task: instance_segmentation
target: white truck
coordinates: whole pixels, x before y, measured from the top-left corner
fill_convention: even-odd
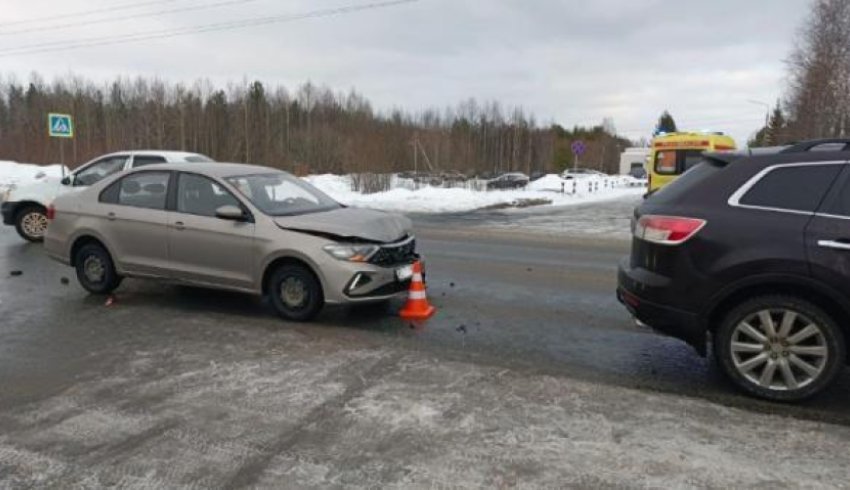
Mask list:
[[[642,179],[647,178],[646,167],[646,163],[650,152],[650,148],[634,147],[628,148],[621,154],[620,161],[620,175],[629,175],[635,178]]]
[[[14,226],[21,237],[32,242],[42,241],[48,222],[46,212],[49,205],[57,196],[85,188],[112,174],[133,168],[154,164],[169,163],[189,163],[210,162],[214,160],[201,154],[184,152],[148,150],[136,150],[107,154],[94,159],[84,164],[62,179],[47,176],[30,183],[7,190],[3,196],[1,208],[4,225]]]

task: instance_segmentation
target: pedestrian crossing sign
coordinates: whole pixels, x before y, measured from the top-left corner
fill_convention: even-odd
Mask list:
[[[48,124],[49,134],[51,137],[68,138],[74,138],[74,133],[72,117],[70,115],[64,114],[50,113],[48,119]]]

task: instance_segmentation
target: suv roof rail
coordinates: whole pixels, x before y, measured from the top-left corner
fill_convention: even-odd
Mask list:
[[[829,138],[827,139],[819,139],[793,143],[788,147],[781,151],[781,153],[798,153],[807,152],[818,146],[830,144],[842,144],[844,145],[840,151],[846,151],[850,150],[850,139],[846,138]]]

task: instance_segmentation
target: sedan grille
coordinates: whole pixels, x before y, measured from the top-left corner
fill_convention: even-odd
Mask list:
[[[396,243],[382,245],[380,249],[370,258],[369,262],[376,265],[384,267],[390,267],[400,265],[410,264],[418,258],[415,249],[416,242],[413,236],[410,236]]]

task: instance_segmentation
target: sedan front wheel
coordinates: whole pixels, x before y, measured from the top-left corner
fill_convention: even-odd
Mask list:
[[[278,267],[271,276],[268,286],[271,302],[280,316],[288,320],[300,322],[306,322],[315,318],[324,305],[324,298],[321,285],[312,271],[299,264],[287,264]]]

